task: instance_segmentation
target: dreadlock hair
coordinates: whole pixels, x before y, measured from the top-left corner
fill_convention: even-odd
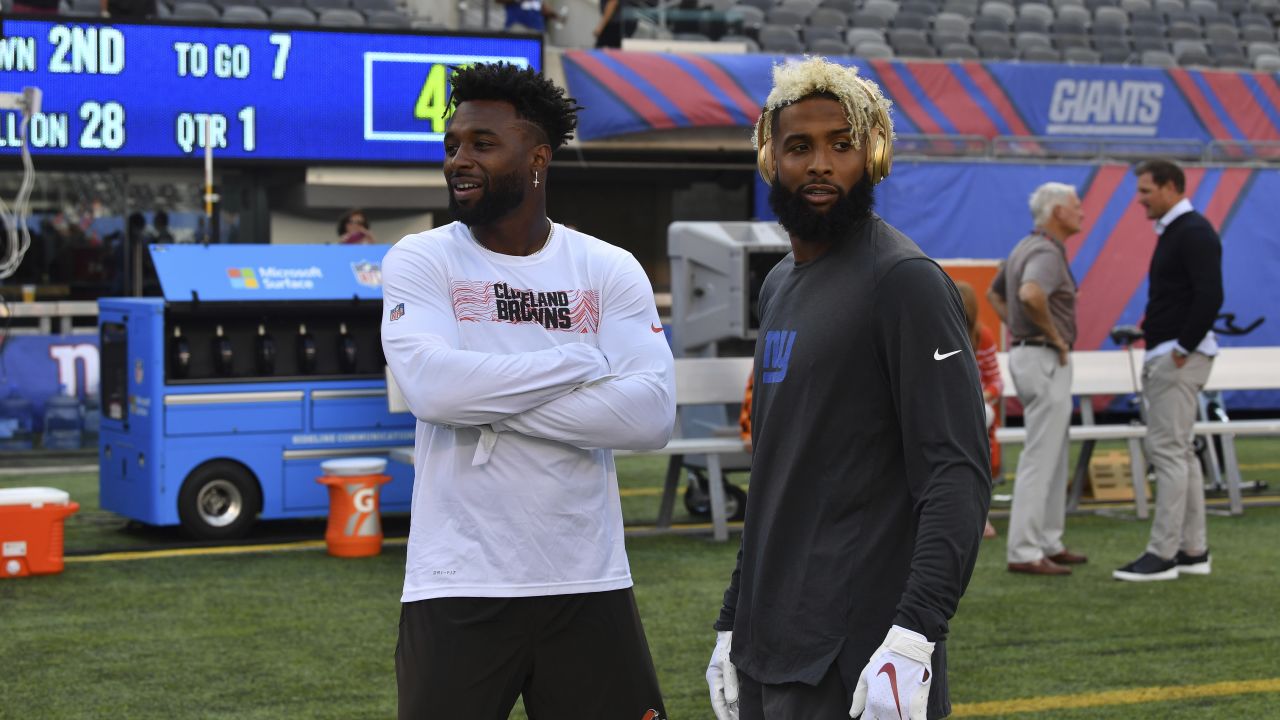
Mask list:
[[[517,116],[537,126],[554,152],[572,137],[577,125],[577,112],[582,109],[573,98],[565,97],[565,91],[538,72],[503,62],[490,64],[478,64],[457,70],[451,77],[452,90],[451,105],[454,109],[463,102],[484,100],[503,101],[513,105]]]

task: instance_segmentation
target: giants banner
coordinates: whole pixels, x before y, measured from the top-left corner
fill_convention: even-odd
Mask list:
[[[854,66],[878,83],[893,102],[895,127],[900,134],[1085,137],[1118,140],[1154,139],[1280,141],[1280,86],[1275,75],[1175,68],[885,60],[839,57],[833,61]],[[562,63],[570,92],[586,108],[580,115],[579,135],[582,140],[682,127],[752,126],[771,86],[771,67],[785,58],[768,55],[705,55],[596,51],[566,51]]]
[[[19,395],[31,401],[34,407],[34,427],[37,432],[42,430],[46,398],[60,393],[77,397],[83,402],[88,395],[97,393],[99,386],[99,359],[98,338],[96,334],[59,336],[30,336],[20,335],[0,338],[0,397],[6,396],[12,388]]]

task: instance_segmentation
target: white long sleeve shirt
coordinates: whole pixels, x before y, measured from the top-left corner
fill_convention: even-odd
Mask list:
[[[557,224],[544,248],[531,256],[505,256],[482,247],[464,224],[458,223],[404,238],[386,254],[382,267],[384,300],[382,339],[386,360],[413,414],[417,417],[414,484],[403,602],[449,596],[508,597],[597,592],[629,587],[632,583],[625,551],[620,501],[611,449],[654,449],[667,443],[674,420],[674,369],[646,275],[630,253]]]

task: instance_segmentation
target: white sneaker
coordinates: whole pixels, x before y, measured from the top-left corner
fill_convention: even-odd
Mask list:
[[[1179,575],[1209,575],[1211,572],[1211,559],[1208,549],[1204,553],[1199,555],[1191,555],[1179,550],[1175,557],[1176,568]]]

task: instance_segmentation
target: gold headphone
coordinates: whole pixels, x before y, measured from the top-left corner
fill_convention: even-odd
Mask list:
[[[871,90],[860,82],[859,87],[863,90],[875,111],[876,121],[868,131],[867,148],[867,157],[865,171],[872,185],[877,185],[891,173],[893,156],[892,141],[884,135],[885,130],[891,127],[890,120],[882,104],[878,102]],[[756,129],[757,161],[759,174],[766,183],[772,184],[775,176],[775,161],[770,133],[766,133],[766,129],[772,121],[772,114],[782,109],[778,108],[762,114]]]

